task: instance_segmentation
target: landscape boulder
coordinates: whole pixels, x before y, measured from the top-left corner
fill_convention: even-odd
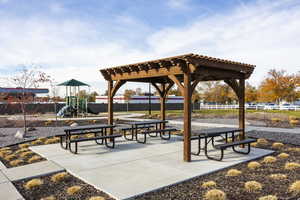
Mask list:
[[[22,139],[24,138],[25,134],[26,133],[22,130],[18,130],[15,135],[15,138]]]

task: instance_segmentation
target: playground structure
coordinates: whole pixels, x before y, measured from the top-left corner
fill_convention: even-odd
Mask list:
[[[66,88],[66,94],[65,101],[66,103],[64,107],[60,109],[58,113],[57,112],[57,116],[62,117],[71,117],[86,116],[87,113],[97,114],[99,113],[92,112],[88,107],[88,99],[85,97],[81,97],[79,96],[80,86],[85,86],[89,87],[89,85],[80,81],[73,79],[72,79],[57,85],[60,86],[65,86]]]

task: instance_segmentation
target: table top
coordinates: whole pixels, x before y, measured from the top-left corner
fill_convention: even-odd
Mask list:
[[[115,126],[116,125],[100,124],[98,125],[88,125],[80,126],[72,127],[64,129],[64,131],[71,131],[86,130],[98,129],[109,128],[114,128]]]
[[[128,124],[133,125],[140,125],[155,124],[162,123],[166,123],[169,121],[163,120],[152,120],[150,121],[136,122],[128,122]]]
[[[239,132],[243,130],[244,129],[238,128],[229,128],[223,127],[225,128],[215,128],[205,129],[197,131],[197,130],[192,132],[194,133],[192,134],[197,135],[212,136],[216,136],[227,133],[232,132]]]

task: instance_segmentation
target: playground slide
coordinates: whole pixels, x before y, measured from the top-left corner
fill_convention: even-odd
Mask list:
[[[61,108],[57,114],[58,117],[64,117],[65,116],[65,112],[67,111],[70,106],[66,105],[62,108]]]

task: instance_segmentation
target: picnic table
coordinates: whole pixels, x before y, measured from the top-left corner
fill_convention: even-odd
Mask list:
[[[224,150],[229,147],[232,147],[233,151],[238,152],[236,153],[246,154],[250,153],[250,145],[251,143],[256,141],[256,139],[247,138],[247,139],[236,141],[235,140],[236,137],[235,134],[236,133],[243,131],[243,129],[237,128],[214,128],[212,129],[196,130],[191,138],[191,140],[198,140],[198,151],[195,153],[192,152],[193,155],[199,155],[201,151],[202,150],[204,150],[205,154],[208,159],[211,159],[221,161],[223,158],[224,154]],[[208,144],[211,143],[214,148],[217,149],[221,150],[221,156],[218,158],[209,156],[208,153]],[[244,145],[248,145],[247,151],[246,152],[242,151],[235,150],[235,146]],[[221,144],[215,145],[215,137],[219,137],[223,138],[225,143]],[[202,148],[201,145],[201,140],[204,139],[204,147]],[[229,137],[231,138],[231,142],[228,141]]]
[[[162,139],[166,140],[170,139],[170,136],[172,131],[176,131],[176,129],[172,128],[165,128],[165,124],[169,122],[165,120],[148,120],[150,121],[136,122],[128,122],[127,124],[131,126],[128,128],[124,128],[122,129],[124,136],[125,139],[130,141],[135,140],[140,143],[146,143],[146,136],[148,135],[151,137],[157,137],[158,135],[159,134]],[[144,135],[144,139],[143,140],[139,140],[138,138],[138,134],[142,134]],[[129,135],[125,132],[128,131],[130,132],[130,137],[127,136]],[[168,134],[166,138],[165,135],[165,134]],[[153,130],[149,130],[152,128],[154,128]],[[145,130],[146,128],[146,131],[142,131],[140,130]]]
[[[64,129],[64,134],[57,135],[60,137],[60,141],[61,147],[65,149],[69,149],[72,153],[77,153],[77,143],[87,141],[94,140],[97,144],[102,145],[105,141],[105,145],[110,148],[114,148],[115,143],[114,139],[117,137],[121,137],[121,135],[119,134],[115,134],[107,135],[108,129],[111,129],[115,127],[115,125],[100,124],[98,125],[89,125],[81,126],[71,127]],[[94,137],[72,139],[73,134],[74,135],[82,135],[87,134],[90,133],[94,134]],[[71,143],[75,143],[75,151],[73,151],[71,147]],[[107,142],[108,138],[112,140],[112,145],[109,145],[108,140]],[[101,142],[97,141],[101,139]],[[65,142],[62,141],[65,140]]]

